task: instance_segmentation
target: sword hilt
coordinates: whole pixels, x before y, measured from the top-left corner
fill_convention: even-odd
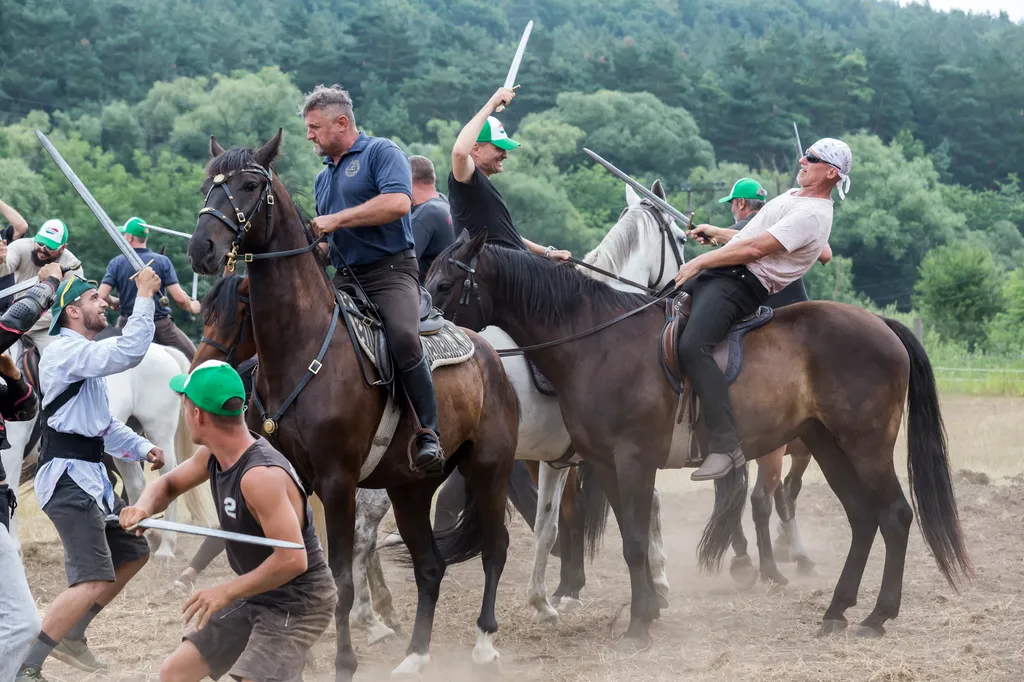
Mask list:
[[[504,104],[501,104],[496,107],[495,112],[499,113],[503,112],[506,108]],[[516,84],[518,85],[513,86],[512,89],[513,91],[519,89],[520,85]]]
[[[131,280],[135,280],[141,270],[140,270],[135,273],[128,278]],[[150,266],[154,261],[155,263],[155,259],[151,259],[151,260],[144,264],[144,268]]]

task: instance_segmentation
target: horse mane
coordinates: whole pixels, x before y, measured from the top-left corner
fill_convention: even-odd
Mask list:
[[[484,249],[488,257],[494,259],[499,265],[494,271],[502,291],[506,293],[512,305],[544,325],[556,325],[565,321],[566,316],[577,312],[587,304],[594,313],[615,314],[628,311],[651,301],[652,297],[643,294],[622,292],[580,273],[574,268],[537,255],[487,244]]]
[[[259,164],[256,157],[256,151],[249,148],[232,148],[211,159],[206,166],[206,171],[207,177],[218,174],[226,174],[249,167],[258,166]]]
[[[238,275],[227,275],[217,280],[211,289],[204,298],[201,306],[204,325],[211,325],[216,324],[226,327],[232,326],[237,322],[239,294],[239,288],[244,278]]]
[[[641,222],[649,213],[638,206],[627,207],[616,223],[596,248],[587,254],[583,260],[590,264],[615,272],[636,252],[640,245]]]

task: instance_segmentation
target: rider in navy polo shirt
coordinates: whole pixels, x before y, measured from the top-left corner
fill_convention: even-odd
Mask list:
[[[338,269],[333,282],[337,288],[357,280],[381,316],[396,368],[421,426],[431,432],[419,437],[416,468],[440,473],[444,458],[438,437],[438,412],[430,368],[422,353],[419,336],[419,271],[410,219],[412,185],[410,164],[405,154],[389,139],[370,137],[357,130],[350,95],[338,86],[327,87],[319,85],[306,97],[302,110],[309,140],[313,141],[315,153],[324,157],[325,167],[315,179],[316,218],[311,223],[316,234],[330,234],[332,264]]]

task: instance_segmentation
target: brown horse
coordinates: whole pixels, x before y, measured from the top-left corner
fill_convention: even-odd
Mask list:
[[[858,634],[881,636],[884,622],[899,615],[907,541],[914,514],[896,475],[892,454],[908,397],[908,466],[911,489],[923,533],[945,578],[955,586],[958,573],[971,574],[950,479],[945,438],[932,371],[924,349],[905,326],[851,306],[813,301],[778,310],[772,323],[746,335],[744,370],[730,391],[746,455],[754,459],[800,437],[807,444],[846,511],[852,530],[851,548],[820,631],[830,633],[846,627],[845,610],[856,603],[860,582],[875,534],[880,528],[886,548],[882,582],[876,606],[859,627]],[[621,645],[628,648],[649,644],[649,623],[659,614],[647,556],[649,519],[656,471],[666,463],[677,397],[665,378],[655,347],[665,319],[663,305],[647,296],[621,293],[546,259],[485,245],[485,233],[455,244],[434,261],[426,282],[435,304],[466,327],[477,329],[493,323],[523,346],[550,344],[526,354],[552,382],[574,447],[594,467],[619,522],[632,588],[631,620]],[[716,513],[708,524],[698,551],[703,567],[717,567],[730,541],[745,495],[745,468],[716,483]],[[588,333],[629,311],[635,314],[611,326]]]
[[[457,466],[471,488],[466,509],[455,528],[434,538],[430,525],[430,501],[442,478],[412,473],[407,446],[415,431],[406,413],[379,465],[361,481],[361,470],[387,402],[389,392],[363,378],[361,349],[353,346],[344,322],[337,322],[338,300],[289,194],[270,169],[281,143],[281,131],[257,151],[242,149],[226,151],[211,137],[211,158],[203,185],[206,201],[188,248],[193,269],[200,274],[217,274],[237,256],[247,261],[253,331],[260,360],[248,421],[257,430],[262,424],[274,443],[292,461],[303,480],[322,499],[327,518],[329,562],[338,588],[336,680],[350,680],[357,665],[351,642],[349,614],[353,601],[352,564],[356,486],[386,489],[393,502],[396,521],[414,565],[419,601],[407,657],[395,672],[418,673],[429,660],[429,645],[435,608],[446,564],[482,553],[485,581],[474,662],[491,663],[499,657],[493,646],[496,589],[507,556],[508,535],[505,525],[506,486],[516,447],[518,412],[516,397],[495,350],[472,334],[473,352],[467,361],[435,371],[443,445],[449,456],[446,471]]]

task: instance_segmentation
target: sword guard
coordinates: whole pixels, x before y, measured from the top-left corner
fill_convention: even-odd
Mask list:
[[[155,259],[151,259],[151,260],[146,263],[145,263],[144,267],[149,267],[154,261],[155,263]],[[130,280],[134,280],[138,275],[141,270],[134,274],[129,277]]]

